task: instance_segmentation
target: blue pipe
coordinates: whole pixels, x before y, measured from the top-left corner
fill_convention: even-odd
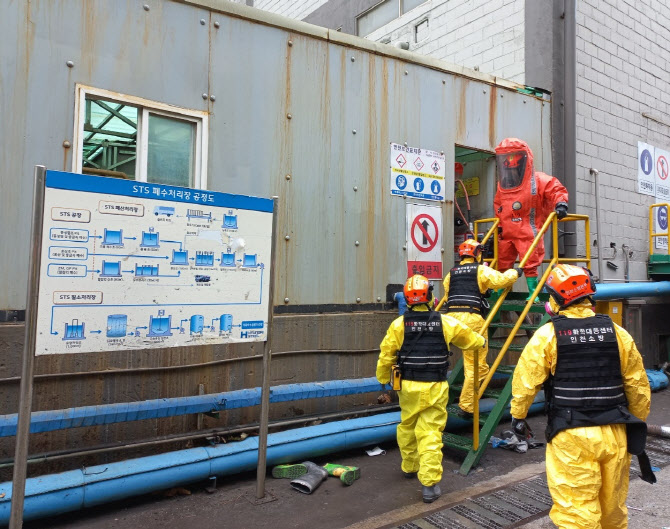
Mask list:
[[[32,478],[26,481],[24,508],[24,519],[29,520],[60,514],[155,491],[204,480],[212,476],[223,476],[256,469],[258,459],[258,437],[249,437],[241,442],[183,450]],[[394,440],[401,413],[394,412],[329,423],[270,434],[268,438],[267,465],[303,460],[327,454]],[[0,524],[8,524],[11,507],[12,482],[0,483]],[[446,428],[450,430],[470,424],[450,414]],[[480,408],[483,413],[492,410],[496,399],[482,399]],[[536,412],[542,410],[544,396],[540,392],[529,412]]]
[[[185,397],[158,399],[138,402],[120,403],[35,412],[31,414],[30,433],[39,433],[63,429],[102,425],[123,422],[219,411],[260,405],[261,393],[260,387],[214,394]],[[382,391],[387,389],[373,377],[363,379],[343,380],[275,386],[270,388],[270,402],[275,403],[295,400],[331,397]],[[17,427],[17,414],[0,415],[0,437],[15,436]]]
[[[670,281],[652,281],[650,282],[620,283],[600,283],[596,284],[596,292],[593,297],[597,300],[603,300],[627,298],[640,297],[649,297],[670,295]]]

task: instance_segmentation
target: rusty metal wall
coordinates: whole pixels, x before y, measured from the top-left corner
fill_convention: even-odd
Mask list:
[[[316,350],[366,350],[377,347],[393,312],[370,312],[368,307],[386,299],[386,286],[405,280],[405,200],[390,195],[389,142],[397,142],[444,152],[447,160],[447,189],[452,190],[455,144],[491,152],[504,136],[520,136],[533,147],[537,168],[551,171],[549,103],[517,92],[514,84],[393,48],[219,0],[32,0],[8,0],[0,7],[0,190],[0,223],[4,228],[0,241],[0,309],[24,309],[28,252],[32,168],[36,163],[58,170],[73,170],[73,149],[63,145],[73,140],[76,83],[209,113],[208,188],[218,191],[280,197],[274,306],[365,304],[368,312],[335,315],[311,314],[276,317],[272,332],[277,351]],[[38,380],[34,409],[44,409],[195,394],[201,382],[209,393],[259,385],[257,347],[207,347],[39,357],[37,373],[92,372],[197,364],[224,358],[240,359],[220,366],[88,375]],[[374,372],[376,353],[312,353],[284,357],[273,366],[273,383],[367,376]],[[50,434],[32,448],[44,450],[75,444],[86,445],[193,430],[195,418],[189,417]],[[15,326],[0,325],[0,379],[17,376],[22,337]],[[8,413],[16,411],[16,382],[0,380],[0,405]],[[445,249],[453,246],[453,195],[442,205]],[[301,411],[310,412],[341,407],[342,403],[308,403]],[[228,417],[229,422],[254,420],[255,410]],[[273,416],[298,412],[276,407]],[[446,251],[444,266],[451,266],[451,251]]]

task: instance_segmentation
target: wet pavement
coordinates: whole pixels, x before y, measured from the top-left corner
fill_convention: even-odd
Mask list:
[[[400,527],[404,529],[525,527],[531,528],[553,527],[546,516],[549,506],[544,486],[544,448],[530,450],[525,455],[489,447],[478,466],[465,477],[457,473],[462,455],[445,451],[444,472],[441,484],[443,496],[431,505],[421,502],[421,487],[419,481],[405,479],[400,472],[400,455],[394,443],[380,445],[387,453],[370,458],[363,449],[312,459],[321,465],[329,462],[360,466],[361,478],[348,488],[335,478],[329,478],[310,496],[292,490],[287,479],[274,479],[268,474],[265,500],[259,502],[255,500],[256,482],[254,473],[219,478],[217,488],[209,494],[205,489],[209,484],[203,483],[150,495],[24,524],[25,529],[85,529],[157,528],[192,529],[196,527],[226,528],[373,529]],[[631,479],[631,492],[629,497],[631,529],[670,526],[667,503],[667,487],[670,482],[670,447],[665,462],[658,463],[666,468],[658,473],[659,483],[653,487],[636,478]],[[650,424],[668,424],[670,415],[670,390],[653,394]],[[544,439],[545,418],[541,415],[529,419],[539,441]],[[502,423],[497,432],[509,427],[509,423]]]

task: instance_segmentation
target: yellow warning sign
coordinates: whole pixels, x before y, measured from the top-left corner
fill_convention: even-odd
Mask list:
[[[480,194],[480,181],[479,177],[474,177],[462,181],[466,189],[469,196],[476,196]],[[456,198],[464,198],[463,190],[461,185],[457,183],[456,188]]]

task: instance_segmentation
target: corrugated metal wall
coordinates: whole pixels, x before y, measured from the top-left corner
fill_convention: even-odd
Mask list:
[[[62,145],[73,140],[76,83],[209,113],[208,188],[218,191],[280,197],[274,305],[304,305],[369,304],[386,298],[386,285],[405,280],[405,200],[389,195],[389,142],[443,151],[447,161],[447,189],[453,189],[454,145],[490,151],[504,136],[521,136],[534,149],[537,168],[551,171],[550,104],[516,92],[511,84],[399,50],[222,1],[50,0],[23,2],[3,2],[0,25],[0,187],[2,191],[0,254],[0,309],[24,309],[27,269],[32,167],[41,163],[52,169],[73,170],[73,150]],[[186,369],[169,374],[158,371],[39,381],[34,408],[40,409],[194,394],[206,373],[209,392],[258,385],[255,360],[219,371]],[[278,350],[317,349],[363,349],[377,346],[392,314],[371,312],[365,315],[328,315],[281,316],[276,324]],[[37,373],[81,372],[192,364],[219,358],[259,354],[258,348],[220,347],[39,357]],[[278,367],[272,383],[370,375],[376,354],[357,364],[316,353]],[[193,419],[166,420],[168,426],[112,427],[87,434],[90,443],[192,428]],[[12,326],[0,329],[4,361],[0,367],[0,377],[12,377],[18,373],[20,337]],[[450,199],[443,206],[445,249],[452,247],[453,213]],[[14,384],[2,384],[2,404],[7,413],[16,409]],[[43,449],[82,439],[82,432],[72,431],[40,444]],[[450,266],[451,251],[445,251],[445,266]]]

